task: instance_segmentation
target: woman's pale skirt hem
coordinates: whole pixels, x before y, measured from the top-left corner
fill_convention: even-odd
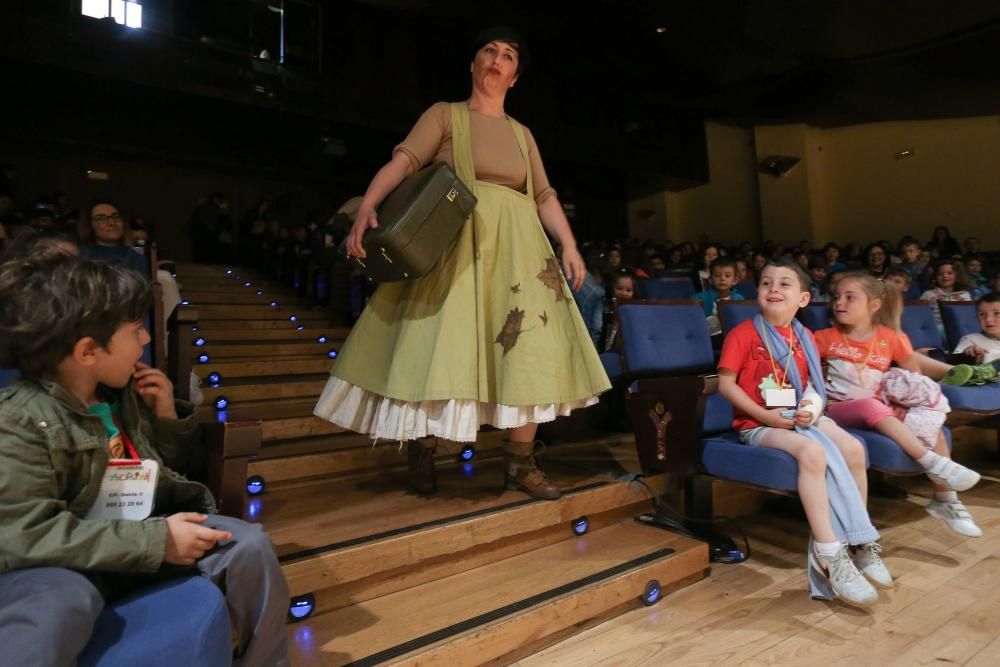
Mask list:
[[[314,415],[354,432],[371,435],[375,439],[405,441],[432,436],[459,442],[475,442],[480,425],[487,424],[500,429],[511,429],[531,423],[552,422],[556,417],[569,415],[571,411],[596,404],[599,399],[594,396],[571,402],[520,406],[482,403],[473,399],[457,399],[411,402],[384,397],[347,382],[332,375],[314,409]]]

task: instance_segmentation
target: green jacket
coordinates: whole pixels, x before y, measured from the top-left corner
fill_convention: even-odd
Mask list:
[[[216,507],[209,490],[200,483],[188,480],[170,468],[185,469],[191,458],[198,455],[200,430],[190,404],[178,400],[178,420],[158,420],[130,386],[119,392],[122,424],[141,458],[155,459],[160,465],[153,517],[144,521],[83,519],[96,499],[109,456],[108,440],[100,418],[87,413],[85,404],[59,384],[19,381],[0,392],[0,573],[37,566],[59,566],[81,571],[125,573],[158,571],[163,561],[167,533],[164,515],[180,511],[215,513]]]

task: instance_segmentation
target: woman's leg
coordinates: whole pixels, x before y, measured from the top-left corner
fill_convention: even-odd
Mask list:
[[[821,419],[817,427],[833,441],[841,452],[858,487],[862,500],[866,505],[868,496],[867,461],[864,446],[858,439],[844,430],[831,419]]]
[[[533,454],[535,438],[538,427],[538,423],[529,423],[508,430],[508,438],[504,443],[505,465],[505,484],[507,488],[520,490],[536,498],[551,500],[559,498],[562,494],[558,487],[546,478],[543,472],[538,468]]]
[[[826,484],[826,457],[820,444],[794,431],[774,428],[769,428],[761,437],[759,445],[785,451],[796,459],[799,469],[797,484],[800,497],[812,534],[817,542],[829,543],[838,541],[831,523],[829,503]]]

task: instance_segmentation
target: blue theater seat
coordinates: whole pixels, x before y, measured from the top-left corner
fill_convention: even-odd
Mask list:
[[[937,325],[931,305],[923,301],[906,302],[903,309],[901,320],[902,329],[906,333],[915,349],[928,348],[939,350],[943,349],[945,345],[940,331]]]
[[[194,575],[171,579],[109,605],[99,617],[90,640],[78,660],[79,667],[224,667],[231,664],[232,639],[228,613],[222,593],[212,582],[202,576]]]
[[[7,386],[16,379],[20,377],[17,369],[0,369],[0,389],[1,389]]]
[[[610,380],[613,382],[619,378],[622,374],[622,367],[620,355],[615,351],[602,353],[599,355],[603,366]]]
[[[639,292],[645,299],[686,299],[691,297],[696,291],[691,280],[686,278],[666,278],[644,279],[639,281]]]
[[[723,333],[726,334],[742,322],[751,319],[761,311],[755,297],[753,301],[723,301],[719,303],[719,317]]]
[[[806,307],[799,310],[797,317],[802,323],[807,328],[814,332],[831,327],[831,313],[828,303],[818,303],[814,304],[810,303]]]
[[[978,333],[982,330],[977,317],[977,310],[975,302],[939,302],[939,306],[944,327],[949,351],[953,351],[963,336],[974,333]]]

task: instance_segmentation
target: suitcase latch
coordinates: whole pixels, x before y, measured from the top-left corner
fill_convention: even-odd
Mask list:
[[[454,202],[458,195],[458,191],[457,188],[453,188],[447,193],[446,197],[449,202]]]
[[[393,263],[391,259],[387,254],[385,248],[381,246],[380,250],[383,257],[387,262],[391,264]]]

